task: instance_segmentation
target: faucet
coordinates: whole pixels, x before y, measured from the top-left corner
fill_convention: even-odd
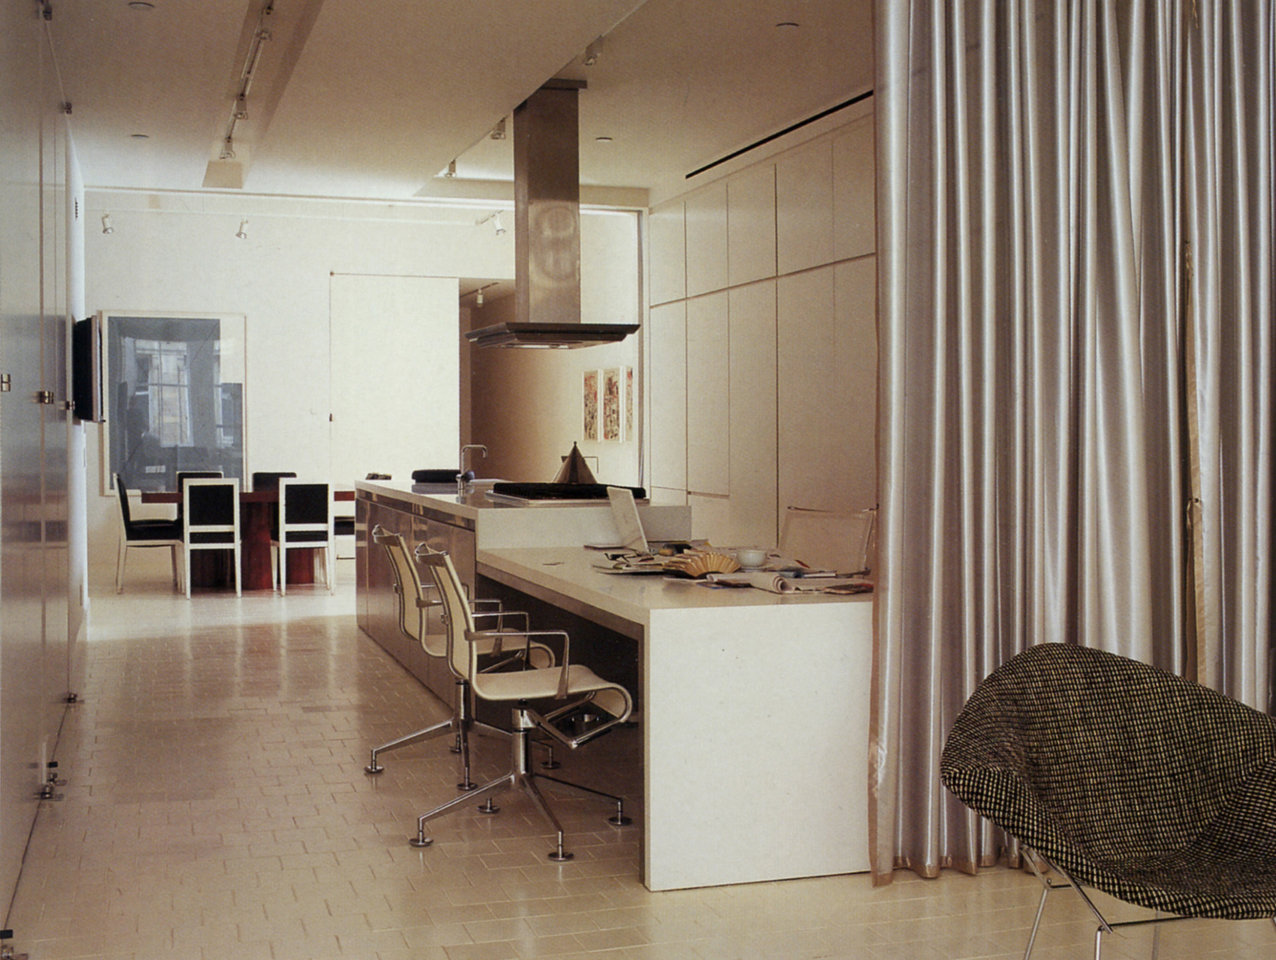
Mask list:
[[[467,475],[465,464],[466,452],[472,450],[478,450],[482,452],[482,456],[486,458],[488,451],[486,446],[481,444],[465,444],[460,448],[459,457],[459,471],[456,478],[458,486],[457,491],[458,496],[466,496],[470,489],[469,482],[473,477],[472,473]]]

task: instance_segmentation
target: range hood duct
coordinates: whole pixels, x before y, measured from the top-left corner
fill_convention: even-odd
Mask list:
[[[586,86],[583,81],[555,79],[546,83],[514,111],[515,244],[515,321],[472,330],[465,337],[477,346],[540,348],[574,348],[621,340],[639,328],[633,324],[581,322],[579,176],[578,91]]]

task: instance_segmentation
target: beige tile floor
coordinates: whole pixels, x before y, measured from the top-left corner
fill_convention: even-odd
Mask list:
[[[469,811],[432,823],[435,846],[417,851],[406,843],[420,811],[455,794],[455,760],[439,741],[387,755],[387,773],[372,779],[362,772],[368,746],[445,714],[444,708],[356,629],[348,565],[335,598],[320,589],[294,589],[288,596],[199,594],[190,602],[169,593],[163,581],[130,580],[128,594],[94,596],[82,701],[67,714],[59,749],[62,799],[43,804],[10,918],[16,948],[34,959],[234,960],[521,960],[534,957],[669,960],[849,958],[923,960],[1020,957],[1039,889],[1031,876],[1003,869],[923,881],[902,872],[894,884],[876,890],[860,875],[651,894],[638,882],[638,828],[612,829],[595,801],[559,800],[576,858],[564,866],[547,862],[548,832],[522,799],[508,798],[495,818]],[[1276,952],[1272,925],[1190,922],[1165,929],[1161,957],[1267,957]],[[1042,960],[1090,956],[1094,926],[1066,891],[1055,895],[1035,954]],[[1151,933],[1144,930],[1108,942],[1105,958],[1150,956]],[[497,771],[504,753],[485,743],[483,770]]]

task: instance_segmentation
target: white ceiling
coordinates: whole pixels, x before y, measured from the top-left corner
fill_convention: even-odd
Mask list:
[[[212,176],[239,175],[246,193],[389,199],[457,195],[492,196],[493,182],[512,179],[512,140],[490,140],[488,133],[546,79],[558,75],[586,79],[589,88],[580,96],[581,183],[671,192],[688,172],[872,88],[871,0],[276,0],[247,102],[249,116],[235,126],[233,165],[217,164],[251,37],[264,0],[153,0],[149,9],[134,9],[127,0],[52,0],[51,35],[87,188],[200,190]],[[601,51],[593,67],[581,63],[586,46],[603,36]],[[458,177],[450,181],[438,176],[455,157]]]

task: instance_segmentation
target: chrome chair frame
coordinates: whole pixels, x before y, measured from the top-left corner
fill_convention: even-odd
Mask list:
[[[487,801],[478,808],[483,814],[499,812],[491,797],[511,788],[523,792],[554,829],[557,843],[547,858],[558,863],[570,860],[573,855],[564,849],[564,830],[536,783],[543,780],[615,803],[616,813],[607,821],[620,827],[633,822],[625,815],[623,797],[532,771],[530,759],[531,733],[540,732],[572,750],[627,721],[633,710],[632,696],[622,686],[603,680],[586,667],[570,664],[570,636],[562,630],[504,631],[504,636],[522,635],[529,644],[534,636],[560,638],[563,652],[559,665],[510,673],[483,673],[478,671],[478,649],[492,638],[492,632],[475,630],[474,617],[464,597],[463,587],[448,553],[431,551],[417,554],[431,574],[441,604],[448,645],[448,661],[455,674],[469,681],[475,698],[512,703],[509,771],[477,787],[472,793],[441,804],[418,818],[417,834],[409,842],[416,847],[428,847],[433,841],[425,832],[425,823],[452,811],[477,796],[487,795]],[[575,736],[565,734],[556,723],[590,704],[611,717]],[[532,708],[529,701],[542,699],[562,701],[563,705],[545,714]],[[607,708],[599,701],[606,694]]]
[[[427,595],[435,588],[421,582],[415,571],[403,537],[377,525],[372,532],[372,539],[386,550],[398,599],[400,631],[408,638],[419,643],[427,656],[439,659],[448,657],[445,637],[429,634],[428,611],[440,607],[442,602]],[[462,778],[456,787],[467,791],[476,788],[471,776],[470,732],[505,740],[511,736],[509,731],[478,720],[472,716],[472,695],[468,680],[456,676],[451,717],[371,748],[370,759],[363,772],[375,776],[385,771],[378,755],[449,733],[454,737],[450,751],[460,756]],[[513,635],[520,636],[527,631],[528,616],[525,612],[504,610],[500,600],[470,600],[471,607],[486,606],[487,610],[472,609],[472,617],[481,618],[496,617],[496,638],[482,654],[496,660],[484,666],[486,670],[505,669],[533,653],[540,662],[552,666],[555,659],[552,649],[541,644],[528,644],[525,649],[508,652],[502,648],[506,618],[522,619],[524,630]],[[416,550],[429,549],[422,543]]]

